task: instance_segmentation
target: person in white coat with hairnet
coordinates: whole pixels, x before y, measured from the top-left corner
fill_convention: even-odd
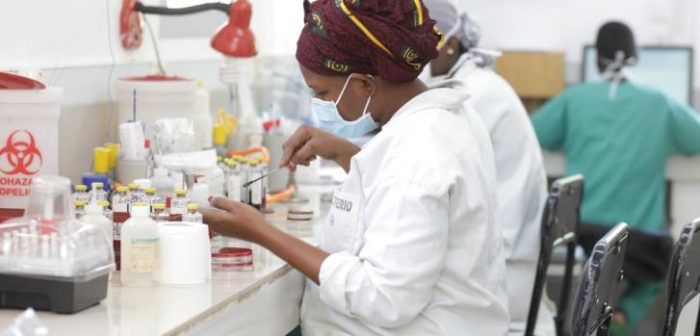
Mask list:
[[[547,196],[545,172],[540,147],[526,111],[519,98],[507,82],[487,67],[494,58],[494,53],[477,48],[480,35],[477,25],[450,0],[423,0],[430,14],[446,37],[446,42],[437,58],[430,63],[429,72],[428,82],[435,83],[444,80],[457,81],[464,85],[463,90],[472,96],[464,103],[474,107],[489,131],[495,154],[498,183],[499,220],[502,226],[506,252],[509,294],[509,311],[511,315],[510,335],[522,335],[526,326],[539,254],[541,217]],[[535,335],[555,335],[552,308],[546,298],[540,307]]]
[[[304,336],[351,335],[385,335],[506,336],[509,324],[504,249],[497,217],[495,161],[487,130],[474,110],[463,106],[469,95],[453,86],[428,89],[417,77],[424,66],[437,55],[441,38],[421,1],[385,0],[379,1],[320,0],[305,3],[305,25],[298,40],[296,57],[306,84],[313,93],[311,109],[321,129],[303,125],[285,142],[280,166],[293,170],[319,157],[335,162],[348,173],[347,180],[335,191],[328,215],[320,230],[318,245],[313,245],[286,234],[267,222],[257,208],[216,197],[210,203],[219,210],[203,210],[204,221],[221,234],[251,241],[275,253],[307,277],[301,310],[301,325]],[[347,139],[365,135],[382,129],[360,149]]]

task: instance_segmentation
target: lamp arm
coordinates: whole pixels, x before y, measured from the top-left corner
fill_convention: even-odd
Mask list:
[[[182,15],[193,14],[209,10],[220,10],[228,15],[230,4],[222,3],[218,2],[201,4],[188,7],[174,8],[155,6],[148,6],[137,0],[133,9],[144,14],[169,15]]]

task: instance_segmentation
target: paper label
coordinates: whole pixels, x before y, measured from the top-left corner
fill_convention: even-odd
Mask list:
[[[132,239],[131,242],[129,259],[126,261],[128,265],[129,269],[132,273],[150,273],[155,271],[157,265],[158,255],[158,246],[159,238],[153,239]]]

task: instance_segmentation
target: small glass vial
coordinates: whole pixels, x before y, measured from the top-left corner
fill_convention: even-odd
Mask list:
[[[190,202],[187,196],[186,190],[182,189],[176,189],[176,196],[173,200],[171,204],[171,208],[170,212],[173,216],[172,221],[181,221],[183,216],[187,211],[186,207]]]
[[[268,183],[268,179],[269,178],[265,177],[260,181],[261,195],[261,208],[264,209],[267,207],[267,197]],[[268,169],[267,165],[261,158],[258,159],[261,175],[264,176],[268,174]]]
[[[241,178],[242,184],[244,184],[252,178],[252,174],[250,174],[250,168],[249,161],[244,158],[239,158],[239,167]],[[245,188],[241,187],[241,202],[248,204],[250,203],[250,187]]]
[[[72,195],[74,203],[76,201],[83,201],[87,202],[89,200],[89,196],[87,192],[87,186],[85,185],[75,185],[74,187],[74,191]]]
[[[144,190],[145,194],[144,199],[144,203],[146,203],[150,208],[152,212],[153,210],[153,205],[157,203],[163,203],[163,202],[157,194],[157,190],[153,187],[149,187]]]
[[[110,207],[110,203],[107,201],[100,201],[102,202],[98,202],[98,205],[102,206],[103,210],[103,215],[109,220],[113,222],[113,213],[111,209],[108,207]]]
[[[227,178],[228,199],[237,202],[241,202],[241,190],[243,182],[241,172],[238,161],[231,159],[229,168],[230,172]]]
[[[135,183],[129,183],[128,186],[129,204],[141,203],[144,202],[145,195],[140,187],[140,185]]]
[[[87,205],[87,201],[76,201],[74,202],[75,208],[75,219],[77,220],[81,220],[86,214],[85,209]]]
[[[102,201],[107,201],[107,193],[104,189],[104,184],[101,182],[94,182],[91,186],[91,190],[89,194],[89,198],[88,203],[98,203]]]
[[[255,208],[260,210],[262,206],[262,194],[261,196],[262,188],[262,181],[260,180],[255,182],[249,186],[249,204]],[[258,160],[251,160],[250,165],[250,169],[249,180],[258,179],[261,175],[260,167],[258,165]]]
[[[156,203],[154,204],[153,205],[153,210],[150,216],[154,221],[160,223],[165,222],[169,222],[170,220],[170,214],[166,208],[166,205],[163,203]]]
[[[182,221],[185,222],[203,223],[203,219],[202,214],[198,212],[199,206],[198,204],[194,203],[191,203],[186,206],[187,212],[183,217]]]
[[[116,189],[117,193],[113,195],[112,200],[112,209],[114,213],[128,213],[129,211],[130,198],[128,194],[129,188],[122,186]]]

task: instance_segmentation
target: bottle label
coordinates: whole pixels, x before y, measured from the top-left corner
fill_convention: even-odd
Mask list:
[[[251,203],[255,205],[260,205],[262,202],[262,185],[260,181],[255,183],[251,186]]]
[[[158,245],[159,241],[158,237],[153,239],[132,239],[131,242],[129,259],[127,261],[130,272],[135,273],[150,273],[156,271],[158,256]]]
[[[116,241],[120,241],[121,239],[121,229],[122,223],[113,223],[113,240]]]
[[[118,204],[114,204],[113,209],[114,212],[128,212],[128,205],[125,203],[116,203]]]

